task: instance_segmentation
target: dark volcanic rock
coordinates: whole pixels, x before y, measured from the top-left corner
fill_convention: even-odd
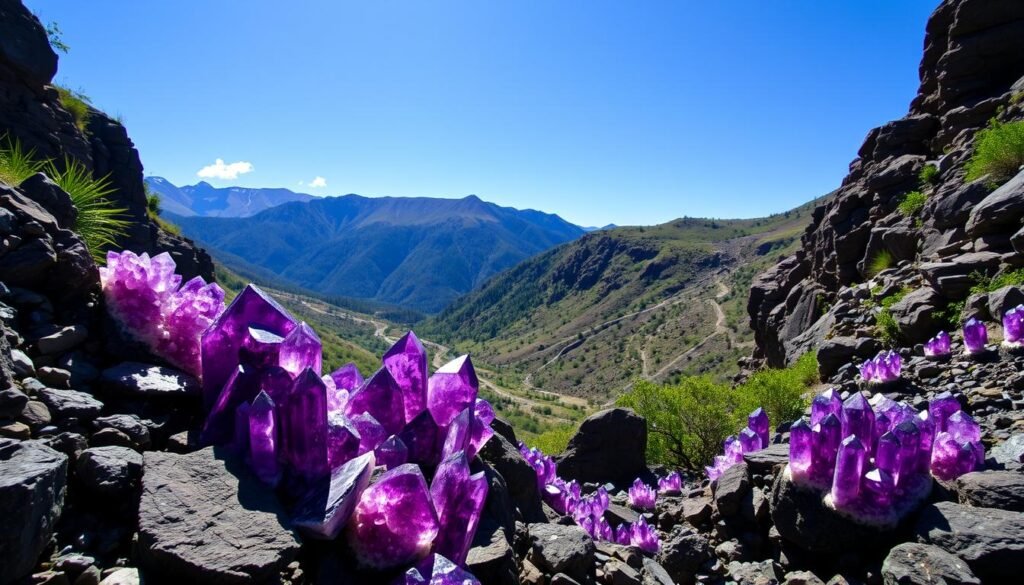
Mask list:
[[[940,325],[936,315],[939,308],[945,304],[940,296],[930,287],[923,287],[909,293],[890,307],[890,313],[895,320],[900,332],[907,342],[912,344],[924,342],[934,335]]]
[[[973,208],[966,226],[967,232],[974,237],[997,232],[1007,232],[1012,233],[1018,229],[1024,216],[1024,170],[986,197]]]
[[[590,582],[594,571],[594,558],[595,548],[592,538],[579,526],[566,526],[555,524],[542,524],[537,523],[528,525],[532,545],[531,558],[539,568],[551,573],[563,573],[581,582]]]
[[[518,585],[518,568],[515,554],[503,529],[499,526],[492,526],[493,530],[486,531],[479,528],[474,536],[473,547],[469,550],[466,562],[468,570],[483,583],[499,585]]]
[[[112,394],[142,398],[185,398],[198,396],[200,391],[199,381],[192,376],[174,369],[135,362],[125,362],[102,371],[100,380],[103,390]]]
[[[972,573],[966,562],[936,546],[914,543],[903,543],[893,548],[882,564],[882,575],[885,585],[930,585],[940,583],[951,585],[981,585],[981,581]]]
[[[62,511],[67,477],[67,457],[37,441],[17,442],[0,438],[0,519],[0,568],[0,583],[9,583],[29,574],[35,566],[38,557],[48,542]]]
[[[81,421],[88,421],[98,417],[103,407],[103,403],[86,393],[73,390],[61,390],[45,388],[39,392],[39,398],[48,408],[53,416],[59,419],[70,418],[75,418]]]
[[[765,475],[770,474],[777,465],[783,465],[788,463],[789,455],[789,447],[788,443],[770,445],[766,448],[744,454],[743,458],[751,474]]]
[[[1011,582],[1020,577],[1020,568],[1024,566],[1024,513],[966,506],[949,502],[939,502],[923,508],[914,531],[919,541],[937,546],[965,560],[977,576],[984,580]]]
[[[509,495],[526,522],[541,522],[544,518],[535,471],[519,452],[517,447],[502,435],[496,433],[483,447],[480,452],[480,457],[491,465],[505,480]]]
[[[220,460],[211,447],[185,455],[157,452],[146,452],[142,496],[139,512],[139,561],[144,573],[165,579],[198,584],[235,583],[257,583],[269,580],[287,566],[298,552],[299,542],[293,531],[284,525],[284,515],[276,496],[247,471],[243,463],[232,459]]]
[[[22,182],[19,188],[25,195],[40,205],[52,214],[60,227],[66,229],[73,229],[78,216],[78,212],[69,195],[58,186],[43,173],[36,173]]]
[[[730,517],[738,514],[743,501],[750,491],[750,474],[746,463],[741,463],[729,467],[713,484],[715,506],[723,517]]]
[[[114,446],[88,448],[80,454],[76,466],[77,477],[89,491],[100,496],[120,497],[130,495],[137,487],[143,471],[143,456],[130,448]]]
[[[602,483],[611,482],[621,484],[629,483],[646,470],[647,425],[645,420],[630,409],[614,408],[596,413],[582,422],[577,432],[570,440],[566,449],[557,461],[559,475],[567,481],[574,479],[583,483],[587,482]]]
[[[1024,474],[1016,471],[982,471],[965,474],[957,479],[957,490],[961,503],[974,506],[1024,512]]]
[[[675,582],[684,585],[693,583],[697,572],[700,568],[711,556],[711,549],[708,539],[694,530],[677,525],[670,534],[662,540],[657,557],[658,561]]]

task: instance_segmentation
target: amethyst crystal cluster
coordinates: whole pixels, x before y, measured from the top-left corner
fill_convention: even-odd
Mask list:
[[[985,323],[973,317],[972,317],[963,325],[963,337],[965,352],[969,355],[982,353],[986,351],[988,340],[988,332]]]
[[[1020,304],[1015,307],[1006,311],[1002,317],[1003,335],[1003,345],[1010,348],[1017,349],[1024,347],[1024,304]]]
[[[610,496],[604,487],[600,487],[593,494],[583,495],[579,484],[574,480],[567,482],[557,476],[555,462],[536,448],[529,448],[521,442],[518,450],[535,470],[538,486],[544,500],[558,513],[568,515],[593,538],[623,545],[631,545],[651,554],[658,552],[660,542],[656,531],[642,515],[636,522],[619,524],[614,530],[604,516],[610,504]],[[653,509],[656,497],[655,491],[637,479],[629,490],[630,503],[641,510]],[[672,473],[658,481],[662,484],[678,493],[681,489],[681,478],[678,473]]]
[[[894,351],[881,351],[876,357],[865,361],[859,368],[861,377],[864,381],[874,384],[884,384],[892,382],[900,378],[902,366],[902,360],[900,355]]]
[[[836,390],[828,390],[812,400],[810,421],[801,419],[792,425],[790,432],[790,451],[788,471],[795,483],[824,492],[827,504],[861,522],[882,526],[892,526],[930,492],[932,475],[941,479],[953,479],[976,468],[985,459],[978,424],[961,409],[957,399],[947,392],[931,401],[927,410],[919,412],[909,405],[876,394],[873,405],[858,391],[843,401]]]
[[[770,422],[767,414],[760,406],[748,416],[748,425],[736,436],[730,436],[723,442],[724,454],[716,456],[712,465],[705,468],[708,477],[711,481],[715,481],[729,468],[738,463],[743,462],[743,454],[766,448],[769,443],[769,430]]]
[[[924,345],[924,352],[926,356],[936,358],[948,357],[951,353],[951,339],[948,333],[944,331],[940,331],[939,333],[927,341]]]
[[[493,434],[490,425],[495,415],[487,402],[477,397],[479,383],[468,355],[460,357],[428,376],[426,350],[411,331],[383,355],[383,366],[366,380],[352,363],[322,376],[321,343],[313,329],[295,319],[263,292],[250,284],[202,335],[202,380],[207,416],[201,437],[205,444],[228,444],[244,455],[255,475],[277,488],[292,505],[295,525],[310,538],[333,539],[343,532],[359,564],[372,569],[394,569],[421,562],[404,574],[405,583],[462,583],[473,578],[462,570],[487,494],[488,483],[483,473],[470,474],[470,460]],[[371,482],[374,467],[386,469]]]
[[[224,309],[224,292],[216,283],[208,283],[198,276],[182,284],[182,277],[175,273],[176,264],[167,252],[151,257],[145,253],[137,255],[129,251],[107,253],[106,266],[99,268],[103,292],[109,312],[132,337],[146,344],[152,352],[179,368],[195,375],[200,374],[200,337]]]

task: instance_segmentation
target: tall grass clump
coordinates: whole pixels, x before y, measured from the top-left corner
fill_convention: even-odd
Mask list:
[[[35,159],[33,150],[26,151],[19,142],[4,136],[0,152],[0,180],[12,186],[18,186],[27,178],[43,170],[45,164]]]
[[[807,405],[810,386],[817,382],[817,358],[813,353],[802,356],[792,366],[782,369],[765,369],[754,374],[744,383],[734,388],[705,375],[683,377],[678,383],[664,385],[637,379],[632,390],[619,397],[617,405],[631,408],[646,419],[648,426],[648,457],[652,462],[697,470],[710,463],[720,451],[724,440],[745,426],[750,412],[759,406],[765,409],[774,424],[793,421],[802,414]]]
[[[866,273],[869,278],[873,278],[885,270],[889,269],[895,265],[895,259],[890,251],[883,249],[878,252],[868,263],[866,270]]]
[[[928,185],[936,183],[938,180],[939,170],[937,166],[933,164],[926,164],[919,173],[919,178],[921,185]]]
[[[77,128],[84,133],[87,132],[87,127],[89,118],[90,100],[85,94],[59,85],[54,85],[59,95],[59,100],[63,108],[70,113]]]
[[[897,207],[898,211],[903,215],[907,217],[917,216],[923,208],[927,200],[927,195],[919,191],[913,191],[903,195]]]
[[[876,315],[876,328],[877,334],[883,344],[889,347],[894,347],[898,342],[901,334],[899,326],[891,312],[892,306],[899,302],[908,294],[913,291],[906,287],[880,300],[880,310]]]
[[[990,174],[993,184],[1000,184],[1017,174],[1024,161],[1024,121],[1002,123],[993,119],[988,127],[978,132],[975,139],[975,151],[966,166],[966,180],[972,181]]]
[[[79,162],[65,157],[64,166],[60,167],[50,160],[45,166],[45,171],[60,188],[68,193],[78,212],[75,230],[84,240],[93,258],[98,262],[103,262],[105,250],[116,243],[117,239],[125,233],[130,223],[124,215],[127,210],[113,205],[109,198],[114,191],[107,177],[95,178],[89,170]]]

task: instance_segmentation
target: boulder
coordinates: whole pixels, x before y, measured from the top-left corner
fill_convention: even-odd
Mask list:
[[[504,478],[510,498],[526,522],[541,522],[544,518],[535,471],[523,457],[516,446],[504,436],[496,433],[480,450],[480,458],[487,462]]]
[[[1024,563],[1024,513],[968,506],[949,502],[938,502],[923,508],[914,531],[919,542],[935,545],[963,559],[983,582],[1012,582],[1020,577],[1020,570]]]
[[[511,539],[505,533],[502,527],[494,525],[492,530],[486,531],[478,529],[467,557],[466,564],[468,570],[483,583],[499,585],[518,585],[518,568],[515,553],[509,543]]]
[[[744,454],[743,458],[751,474],[760,475],[767,475],[771,473],[776,466],[787,464],[789,459],[789,447],[788,443],[770,445],[766,448]]]
[[[664,567],[662,567],[656,560],[644,556],[642,563],[643,571],[643,585],[674,585],[673,580]]]
[[[192,376],[174,369],[136,362],[124,362],[101,372],[100,382],[102,389],[110,394],[129,397],[153,399],[157,398],[182,399],[198,397],[201,393],[199,381]]]
[[[931,209],[931,217],[936,228],[943,229],[962,226],[967,220],[974,205],[983,200],[990,192],[986,185],[987,179],[980,179],[969,183],[961,185],[955,182],[948,182],[941,187],[934,197],[929,197],[926,209]]]
[[[993,252],[970,252],[953,258],[948,261],[923,263],[918,267],[922,275],[941,296],[948,300],[958,300],[965,297],[974,283],[973,273],[977,272],[989,276],[995,273],[1001,261],[1001,256]]]
[[[11,66],[30,85],[40,88],[51,80],[56,73],[58,57],[48,42],[46,31],[37,17],[19,2],[11,2],[0,5],[0,58]]]
[[[1016,286],[1006,286],[989,293],[988,294],[988,309],[993,320],[1000,321],[1005,313],[1007,311],[1019,305],[1024,304],[1024,290]]]
[[[739,585],[777,585],[779,581],[774,569],[773,562],[769,560],[758,562],[747,562],[733,561],[728,564],[726,569],[732,580]]]
[[[79,457],[75,468],[77,477],[86,488],[95,495],[116,498],[128,497],[137,489],[143,470],[143,456],[130,448],[114,446],[86,448]]]
[[[739,463],[728,468],[712,485],[715,505],[721,515],[727,518],[737,515],[744,500],[750,492],[750,474],[746,463]]]
[[[916,543],[903,543],[893,548],[883,562],[881,572],[885,585],[930,585],[940,583],[948,585],[981,585],[981,581],[972,573],[966,562],[936,546]]]
[[[85,342],[88,337],[88,331],[83,325],[73,325],[64,327],[53,333],[37,340],[36,345],[40,353],[44,355],[54,355],[63,353],[72,349]]]
[[[556,459],[559,475],[567,481],[574,479],[581,482],[628,484],[646,470],[647,425],[645,420],[630,409],[614,408],[596,413],[582,422],[576,434],[571,437],[564,453]]]
[[[989,454],[996,462],[1005,465],[1013,463],[1024,463],[1024,433],[1017,433],[993,448]]]
[[[0,419],[11,418],[15,418],[22,412],[29,401],[28,395],[14,387],[0,389]]]
[[[956,483],[957,491],[961,503],[974,506],[1000,509],[1020,512],[1024,512],[1024,474],[1016,471],[977,471],[960,476]]]
[[[220,452],[208,448],[184,455],[162,452],[147,452],[144,457],[145,469],[139,513],[138,542],[138,560],[144,575],[196,584],[241,583],[258,583],[271,580],[294,559],[299,549],[299,541],[293,531],[286,525],[284,512],[274,493],[252,476],[242,462],[227,456],[222,461]]]
[[[966,225],[967,232],[973,237],[994,233],[1012,233],[1020,229],[1024,215],[1024,170],[980,201],[972,210]]]
[[[872,357],[882,348],[881,344],[873,338],[866,337],[838,336],[826,340],[819,346],[817,354],[819,375],[824,381],[829,378],[844,365],[850,363],[855,356],[863,358]]]
[[[675,527],[662,541],[657,556],[657,560],[675,582],[681,585],[689,585],[694,583],[696,574],[700,568],[711,556],[711,548],[707,538],[693,529],[681,525]]]
[[[529,525],[529,531],[531,542],[531,558],[538,568],[549,573],[563,573],[578,581],[587,582],[593,581],[595,547],[592,538],[580,527],[555,524],[534,523]]]
[[[64,229],[74,229],[78,214],[69,194],[64,191],[48,177],[42,173],[36,173],[23,181],[19,186],[24,195],[33,200],[53,215],[59,226]]]
[[[936,316],[938,311],[945,303],[937,293],[930,287],[922,287],[908,293],[901,299],[890,307],[889,311],[899,328],[900,333],[909,344],[923,343],[933,336],[940,326],[939,320]]]
[[[137,415],[119,414],[96,418],[93,422],[94,427],[99,430],[109,428],[115,429],[123,433],[129,437],[134,447],[139,450],[143,450],[149,447],[151,443],[151,438],[149,428]]]
[[[67,457],[37,441],[18,442],[0,438],[0,515],[3,519],[0,528],[0,582],[6,585],[30,574],[49,540],[62,511],[67,477]]]
[[[1013,248],[1018,254],[1024,254],[1024,227],[1023,227],[1011,236],[1010,241]]]
[[[59,420],[63,419],[74,418],[82,422],[94,420],[103,409],[103,403],[87,393],[73,390],[61,390],[45,388],[39,392],[38,397],[48,408],[52,416]]]

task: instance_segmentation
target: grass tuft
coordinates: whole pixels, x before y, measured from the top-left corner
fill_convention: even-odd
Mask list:
[[[975,151],[966,166],[967,171],[966,180],[972,181],[987,175],[991,176],[993,184],[998,185],[1017,174],[1024,163],[1024,121],[1002,123],[993,119],[988,127],[978,132],[975,141]]]
[[[45,165],[34,158],[34,150],[25,150],[18,141],[12,140],[8,137],[3,137],[3,144],[0,148],[0,180],[12,186],[18,186],[27,178],[43,170]]]
[[[928,164],[924,166],[919,174],[919,180],[922,185],[930,185],[936,183],[938,180],[939,171],[937,166],[933,164]]]
[[[897,208],[900,213],[907,217],[917,216],[923,208],[927,200],[927,195],[919,191],[913,191],[903,195],[899,203]]]
[[[895,259],[890,251],[883,249],[878,252],[869,262],[866,271],[868,277],[873,278],[885,270],[892,268],[895,264]]]
[[[62,168],[51,162],[46,163],[46,171],[57,185],[69,194],[78,212],[75,230],[82,237],[94,259],[99,263],[103,263],[105,250],[116,243],[117,239],[123,235],[130,223],[124,216],[126,209],[115,207],[108,198],[114,191],[107,177],[96,179],[84,165],[77,161],[66,158]]]
[[[86,133],[89,119],[90,99],[84,94],[59,85],[55,85],[59,95],[59,99],[62,107],[70,113],[76,126],[81,132]]]

